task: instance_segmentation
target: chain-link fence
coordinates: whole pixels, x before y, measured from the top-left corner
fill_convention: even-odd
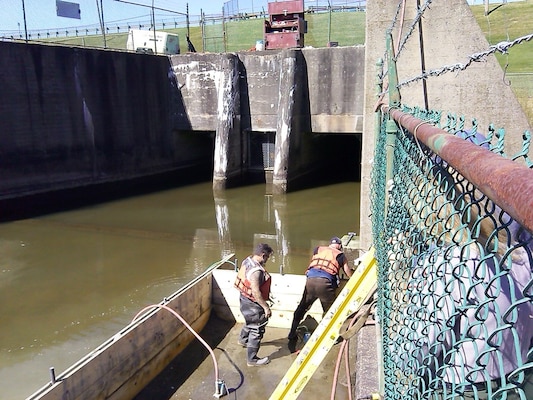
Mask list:
[[[372,225],[379,268],[379,309],[384,357],[385,397],[389,399],[533,399],[533,318],[533,237],[531,233],[533,222],[528,216],[529,206],[520,200],[524,182],[530,182],[532,161],[529,157],[530,134],[524,133],[524,152],[505,160],[502,154],[505,132],[490,130],[480,133],[475,123],[467,129],[464,125],[465,119],[452,116],[441,122],[442,112],[403,108],[386,108],[376,143],[372,183]]]

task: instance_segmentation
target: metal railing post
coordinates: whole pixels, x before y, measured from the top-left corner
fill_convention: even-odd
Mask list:
[[[383,67],[383,59],[379,59],[376,63],[377,70],[380,71],[376,75],[375,86],[376,94],[378,98],[382,96],[383,86],[383,79],[382,75]],[[376,148],[376,144],[381,130],[381,125],[383,114],[381,107],[377,106],[375,110],[375,124],[374,145],[374,149]],[[379,99],[378,104],[379,106]]]
[[[385,200],[385,216],[386,218],[389,200],[389,193],[392,188],[392,178],[394,170],[394,152],[396,144],[396,137],[398,130],[396,123],[389,115],[386,125],[386,172],[385,183],[386,187]],[[388,90],[389,96],[389,108],[397,108],[400,104],[400,95],[398,87],[398,80],[396,64],[394,58],[392,33],[389,31],[386,38],[388,65],[389,86]]]

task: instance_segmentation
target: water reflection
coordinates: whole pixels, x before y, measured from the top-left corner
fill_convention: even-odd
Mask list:
[[[222,256],[234,251],[238,261],[249,255],[257,242],[266,241],[274,247],[274,255],[267,267],[276,272],[282,266],[286,273],[304,273],[313,246],[321,241],[356,230],[359,224],[359,183],[344,183],[282,195],[265,194],[264,184],[227,190],[222,196],[213,196],[211,182],[117,200],[62,212],[0,224],[0,316],[3,328],[0,332],[0,381],[2,388],[1,399],[23,398],[48,381],[51,365],[59,373],[128,323],[139,310],[168,296]]]
[[[265,194],[264,199],[263,220],[270,224],[270,229],[264,232],[254,232],[253,237],[253,246],[259,243],[269,243],[275,252],[271,259],[271,263],[275,262],[279,263],[279,272],[283,272],[286,267],[290,265],[288,236],[286,230],[287,228],[284,219],[286,219],[287,199],[287,195],[283,194]],[[218,233],[218,243],[222,245],[223,253],[229,253],[234,250],[231,237],[230,221],[231,217],[227,199],[225,193],[215,193],[214,197],[215,211]],[[238,216],[239,210],[233,210]],[[274,267],[270,266],[271,270]]]

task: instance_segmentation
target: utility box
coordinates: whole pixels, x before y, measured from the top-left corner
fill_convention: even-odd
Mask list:
[[[179,36],[175,34],[165,32],[149,30],[150,31],[143,30],[131,29],[128,34],[127,45],[126,43],[127,50],[134,51],[138,53],[151,54],[163,54],[165,55],[180,54]]]
[[[304,18],[304,0],[293,0],[291,1],[286,1],[268,2],[268,8],[269,20],[265,20],[264,29],[264,43],[265,49],[297,48],[304,47],[304,35],[306,32],[306,22]]]

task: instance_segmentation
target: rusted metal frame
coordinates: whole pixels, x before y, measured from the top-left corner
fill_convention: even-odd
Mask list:
[[[529,232],[533,233],[533,170],[526,166],[501,156],[445,131],[399,110],[388,106],[383,106],[382,111],[389,114],[392,119],[415,136],[416,140],[420,141],[454,168],[512,217],[516,221],[526,228]]]

